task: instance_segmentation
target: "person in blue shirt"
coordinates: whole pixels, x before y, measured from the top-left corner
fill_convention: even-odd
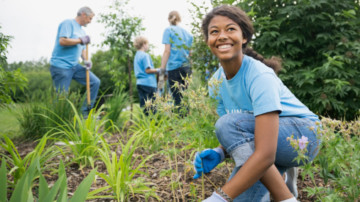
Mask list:
[[[163,54],[160,69],[166,69],[168,76],[168,81],[176,107],[180,105],[182,97],[181,93],[177,87],[175,87],[175,83],[177,82],[185,88],[185,78],[191,75],[190,62],[190,50],[193,40],[193,36],[187,31],[183,28],[179,26],[181,19],[180,14],[176,11],[171,11],[168,16],[168,20],[171,25],[165,29],[163,35],[162,42],[165,46]]]
[[[92,64],[90,60],[85,60],[85,53],[86,44],[90,44],[90,38],[81,27],[83,26],[87,26],[92,20],[94,13],[89,7],[81,7],[79,10],[75,19],[68,19],[61,22],[58,28],[55,44],[50,61],[50,71],[54,86],[58,92],[67,92],[69,88],[72,79],[73,79],[83,85],[86,85],[86,70],[90,70],[92,68]],[[94,105],[98,92],[100,84],[99,78],[90,71],[90,91],[91,107],[87,106],[87,102],[85,99],[82,109],[83,118],[87,118],[89,112]],[[80,56],[84,62],[84,66],[79,64],[79,60]]]
[[[135,38],[134,42],[134,46],[137,50],[136,54],[134,58],[134,71],[136,79],[136,83],[139,96],[140,107],[144,107],[147,100],[154,100],[157,89],[157,83],[155,74],[159,74],[161,70],[165,72],[165,69],[161,69],[159,68],[155,69],[150,55],[146,52],[149,50],[149,45],[148,40],[144,37],[140,36]],[[147,116],[149,112],[147,108],[144,108],[144,112]]]
[[[251,21],[244,11],[235,6],[223,5],[215,8],[206,15],[202,23],[202,29],[205,40],[212,53],[219,59],[221,66],[214,74],[209,83],[209,95],[218,100],[217,112],[220,117],[216,123],[216,136],[220,143],[219,147],[212,149],[206,149],[195,155],[194,165],[196,172],[194,179],[198,178],[204,173],[209,172],[225,159],[225,153],[232,157],[235,163],[235,167],[228,181],[204,201],[210,202],[231,201],[270,201],[269,191],[272,197],[275,201],[297,202],[296,197],[291,192],[281,176],[287,170],[302,164],[293,160],[299,155],[287,139],[293,135],[294,139],[306,140],[307,157],[310,162],[318,153],[319,140],[317,138],[317,129],[319,125],[319,118],[294,96],[276,75],[276,71],[281,67],[281,60],[277,58],[265,59],[246,45],[251,41],[254,31]]]

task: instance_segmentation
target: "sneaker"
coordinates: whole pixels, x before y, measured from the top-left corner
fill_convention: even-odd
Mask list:
[[[298,173],[298,169],[297,167],[294,167],[287,169],[285,173],[285,182],[290,191],[294,196],[296,198],[298,197],[297,184]]]

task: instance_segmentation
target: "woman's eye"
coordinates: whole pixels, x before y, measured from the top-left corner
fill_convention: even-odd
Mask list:
[[[219,31],[216,30],[212,30],[211,29],[210,34],[215,34]]]
[[[227,29],[229,30],[227,31],[232,31],[236,29],[231,27]]]

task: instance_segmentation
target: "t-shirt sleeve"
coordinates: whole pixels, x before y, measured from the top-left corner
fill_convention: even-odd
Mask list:
[[[59,37],[61,37],[70,38],[72,33],[72,28],[73,30],[71,23],[69,21],[65,21],[62,23],[61,24],[59,28]]]
[[[143,65],[145,66],[142,66],[146,69],[149,68],[153,68],[153,66],[151,60],[151,56],[148,54],[147,53],[143,60]]]
[[[171,44],[170,41],[170,33],[171,35],[170,31],[171,33],[170,29],[165,29],[164,33],[163,34],[162,43],[165,44]]]
[[[252,80],[249,86],[251,100],[252,100],[254,115],[255,116],[270,112],[277,111],[280,113],[282,110],[280,99],[280,92],[281,88],[280,83],[278,79],[275,74],[269,73],[263,73]]]

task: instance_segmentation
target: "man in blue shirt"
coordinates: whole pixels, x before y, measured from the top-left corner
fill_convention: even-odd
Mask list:
[[[86,70],[91,70],[92,64],[90,60],[85,60],[85,52],[86,44],[90,44],[90,38],[81,27],[83,26],[87,26],[91,21],[94,15],[93,11],[88,7],[81,7],[79,10],[75,19],[68,19],[61,22],[58,28],[55,44],[50,61],[50,71],[54,86],[58,92],[68,91],[72,79],[73,79],[83,85],[86,85]],[[86,99],[83,105],[82,110],[84,118],[87,118],[90,109],[93,108],[98,92],[100,84],[99,78],[90,71],[90,83],[91,107],[87,106]],[[84,66],[79,64],[79,56],[84,60]]]

